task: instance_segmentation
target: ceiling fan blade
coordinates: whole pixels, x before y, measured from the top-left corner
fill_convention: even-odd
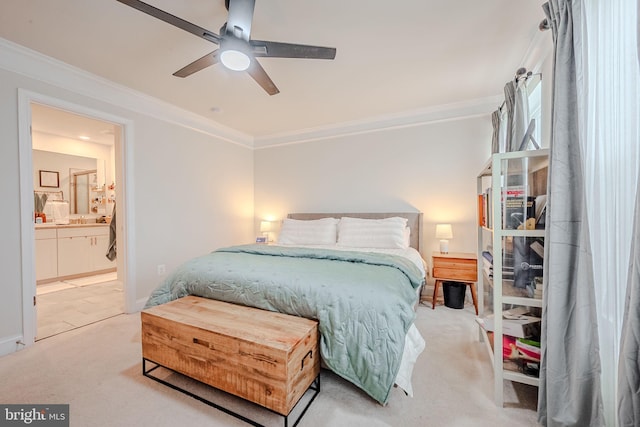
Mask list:
[[[336,54],[336,49],[328,47],[315,46],[296,44],[256,40],[251,40],[250,43],[253,49],[254,56],[259,57],[301,58],[316,59],[334,59]]]
[[[262,67],[257,60],[253,59],[250,66],[247,71],[252,78],[270,95],[274,95],[280,92],[273,82]]]
[[[186,31],[211,42],[219,44],[220,40],[220,36],[204,28],[198,26],[141,1],[137,0],[116,0],[122,3],[163,21]]]
[[[208,54],[191,63],[179,70],[172,74],[175,76],[183,78],[189,76],[194,73],[219,62],[219,50],[216,50]]]
[[[228,16],[226,24],[226,34],[232,34],[237,38],[249,41],[250,37],[252,21],[255,7],[255,0],[228,0]]]

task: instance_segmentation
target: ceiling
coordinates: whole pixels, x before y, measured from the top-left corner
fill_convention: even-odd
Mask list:
[[[114,145],[115,141],[115,134],[118,130],[116,125],[77,114],[51,107],[33,103],[31,108],[32,122],[32,132],[39,132],[51,135],[61,136],[66,138],[108,145]]]
[[[422,110],[496,97],[532,48],[543,15],[542,0],[406,0],[399,2],[376,0],[256,0],[251,38],[334,47],[338,50],[335,60],[260,58],[260,63],[280,90],[279,94],[269,97],[246,73],[229,71],[219,64],[182,79],[171,74],[218,47],[211,43],[113,0],[1,0],[0,5],[0,37],[4,38],[89,72],[177,106],[256,138],[407,114]],[[223,0],[147,0],[149,4],[217,33],[227,19]]]

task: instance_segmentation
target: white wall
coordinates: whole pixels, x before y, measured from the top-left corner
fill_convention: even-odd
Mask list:
[[[109,184],[115,181],[114,150],[113,145],[108,145],[71,139],[41,132],[34,131],[32,135],[32,145],[34,149],[45,151],[97,159],[96,167],[100,181],[98,185]]]
[[[0,146],[0,193],[3,199],[0,205],[0,226],[2,230],[0,265],[0,269],[3,273],[3,284],[0,288],[0,347],[10,348],[13,341],[21,338],[22,332],[21,328],[22,320],[22,302],[20,240],[20,220],[18,137],[17,94],[15,85],[7,84],[8,75],[0,70],[0,132],[3,142]]]
[[[253,152],[249,149],[236,145],[218,141],[208,136],[146,117],[139,117],[136,121],[136,142],[142,138],[148,143],[135,152],[136,219],[137,259],[138,280],[143,285],[138,287],[138,298],[146,297],[159,281],[156,271],[157,264],[166,264],[168,272],[189,258],[207,253],[218,247],[251,242],[253,234]]]
[[[96,158],[78,156],[63,154],[57,152],[38,150],[33,150],[32,154],[33,168],[33,181],[35,190],[55,192],[62,191],[65,200],[69,200],[70,196],[70,178],[69,171],[71,168],[75,169],[94,170],[98,167]],[[39,175],[40,170],[58,172],[59,184],[59,188],[43,187],[39,186]]]
[[[135,300],[144,299],[162,278],[157,275],[157,264],[165,264],[168,272],[187,259],[208,252],[216,247],[247,242],[253,238],[253,150],[237,144],[232,144],[209,134],[173,124],[128,109],[121,104],[114,105],[13,72],[0,68],[0,145],[0,192],[3,196],[0,211],[0,225],[3,237],[0,241],[0,269],[3,275],[3,284],[0,288],[0,355],[20,348],[15,343],[22,335],[21,217],[30,220],[32,212],[20,212],[20,192],[18,118],[18,89],[22,88],[46,96],[130,120],[133,125],[133,140],[125,142],[132,145],[132,162],[129,166],[132,176],[133,188],[127,188],[133,195],[133,227],[129,230],[135,243],[135,251],[132,255],[132,262],[135,267]],[[74,76],[57,69],[64,79],[73,80]]]
[[[488,112],[486,115],[401,128],[261,149],[255,151],[255,213],[257,219],[282,219],[290,212],[359,212],[420,211],[424,213],[423,254],[429,261],[431,252],[438,249],[439,244],[434,236],[436,222],[450,222],[453,226],[454,237],[450,242],[450,251],[475,252],[477,247],[476,178],[490,154],[492,127]]]

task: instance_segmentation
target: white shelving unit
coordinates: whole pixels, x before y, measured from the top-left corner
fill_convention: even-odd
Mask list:
[[[512,254],[516,240],[530,251],[528,238],[543,241],[545,232],[543,228],[526,229],[526,222],[521,226],[525,229],[515,229],[513,221],[533,216],[529,227],[540,227],[535,218],[535,210],[539,210],[542,204],[542,196],[536,209],[530,208],[527,215],[527,203],[546,193],[546,179],[549,153],[548,149],[526,151],[493,154],[477,177],[478,207],[479,212],[478,229],[478,272],[479,316],[477,320],[480,332],[480,337],[486,344],[494,368],[494,389],[495,401],[498,406],[503,407],[503,392],[504,380],[508,380],[538,386],[540,381],[537,377],[507,369],[503,357],[503,313],[505,305],[542,308],[542,300],[538,294],[531,294],[532,286],[525,289],[514,286],[514,279],[521,283],[521,277],[530,278],[534,275],[542,275],[539,265],[532,266],[528,264],[525,270],[537,269],[539,273],[528,272],[516,280],[515,273],[517,269],[515,260],[508,260],[508,267],[514,266],[514,278],[503,271],[505,258]],[[515,200],[518,196],[510,197],[509,201],[521,203],[520,214],[510,215],[513,211],[506,212],[507,199],[506,195],[509,190],[521,194],[521,200]],[[491,246],[493,261],[492,278],[484,270],[484,252]],[[484,328],[484,319],[488,314],[493,314],[494,329],[492,346],[490,336]],[[488,293],[489,297],[485,304],[485,298]],[[481,201],[483,193],[486,197]]]

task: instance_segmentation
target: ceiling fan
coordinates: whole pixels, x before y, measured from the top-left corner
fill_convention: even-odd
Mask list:
[[[186,77],[209,66],[220,62],[227,68],[237,71],[245,71],[270,95],[278,94],[279,90],[256,59],[260,57],[298,58],[317,59],[334,59],[336,54],[335,48],[257,40],[252,40],[250,36],[255,4],[255,0],[225,0],[225,6],[228,11],[227,22],[220,28],[220,35],[138,0],[116,0],[122,3],[184,30],[213,43],[219,45],[219,48],[177,71],[173,75],[179,77]]]

